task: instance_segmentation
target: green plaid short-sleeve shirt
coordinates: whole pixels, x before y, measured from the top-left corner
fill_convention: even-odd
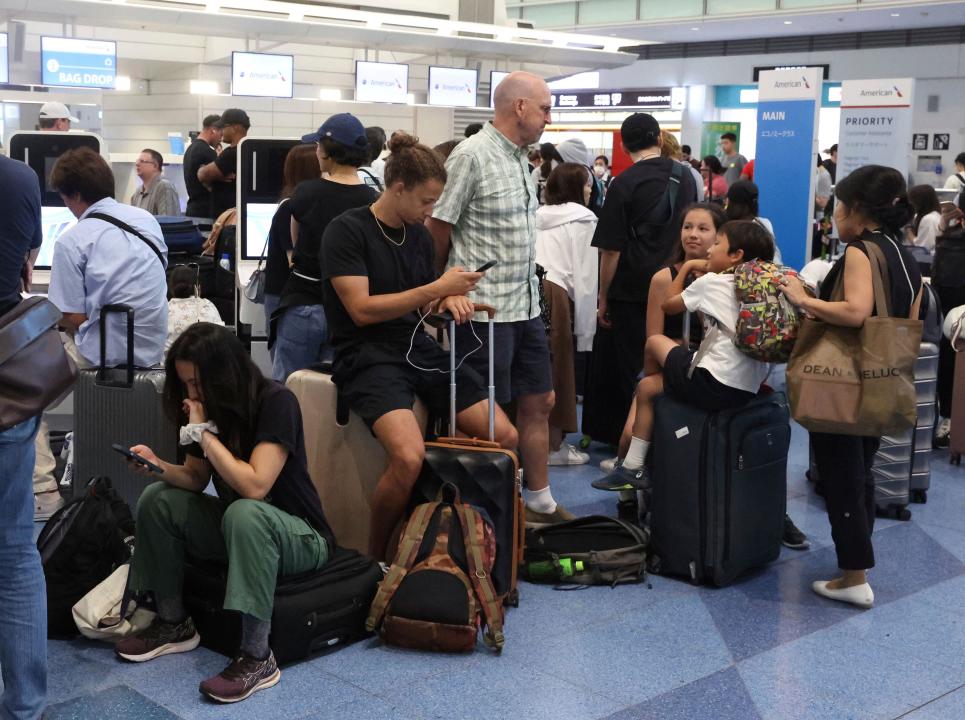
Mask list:
[[[433,213],[434,218],[452,225],[452,245],[447,267],[460,266],[472,271],[490,260],[499,261],[479,284],[471,299],[476,302],[492,305],[497,309],[497,321],[508,322],[529,320],[539,315],[539,297],[535,266],[535,225],[538,206],[537,192],[530,175],[526,148],[517,147],[488,122],[482,131],[459,144],[445,163],[449,179]]]

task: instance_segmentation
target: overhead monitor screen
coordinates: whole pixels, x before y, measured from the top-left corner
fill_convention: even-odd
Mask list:
[[[54,86],[112,89],[115,83],[116,67],[116,42],[110,41],[41,36],[41,47],[42,85]]]
[[[55,244],[62,234],[74,226],[77,221],[72,212],[65,207],[54,207],[42,206],[41,211],[41,217],[43,240],[35,265],[39,268],[50,268]]]
[[[356,61],[356,87],[355,100],[364,102],[406,103],[408,92],[408,65],[402,64],[379,63],[364,61]]]
[[[9,70],[8,47],[8,37],[7,33],[0,33],[0,83],[5,84],[9,82]]]
[[[510,74],[509,72],[497,71],[491,71],[490,84],[490,107],[494,107],[494,96],[496,88],[503,79]]]
[[[232,52],[232,75],[231,94],[237,96],[246,96],[291,98],[293,94],[293,56],[242,52]]]
[[[254,203],[250,202],[245,204],[246,225],[245,246],[242,250],[242,254],[245,259],[261,259],[274,215],[278,207],[278,203]]]
[[[478,72],[473,69],[466,69],[430,66],[429,75],[428,105],[470,107],[476,106]]]

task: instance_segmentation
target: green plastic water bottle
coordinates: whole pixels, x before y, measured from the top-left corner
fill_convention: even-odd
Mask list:
[[[563,578],[570,577],[579,572],[583,572],[584,568],[584,561],[574,561],[570,558],[563,558],[558,559],[559,567],[552,560],[529,563],[527,567],[527,575],[534,580],[556,580],[561,579],[561,573]]]

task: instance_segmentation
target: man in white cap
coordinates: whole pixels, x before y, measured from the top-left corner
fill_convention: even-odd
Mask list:
[[[70,130],[70,126],[72,122],[80,122],[77,117],[72,116],[67,106],[60,102],[52,101],[44,104],[40,111],[38,125],[40,130],[45,131],[51,131],[66,132]]]

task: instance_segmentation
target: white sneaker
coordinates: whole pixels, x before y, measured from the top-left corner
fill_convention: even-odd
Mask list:
[[[619,457],[614,457],[603,460],[599,464],[599,466],[602,471],[607,474],[612,473],[615,467],[619,461]]]
[[[550,453],[548,457],[548,465],[553,466],[569,466],[586,464],[590,458],[589,454],[581,452],[572,445],[564,441],[559,450]]]
[[[66,503],[58,491],[51,491],[49,492],[39,493],[34,495],[35,503],[35,511],[34,522],[45,522],[58,510]]]
[[[951,422],[949,418],[940,417],[935,434],[935,440],[938,445],[942,447],[947,446],[950,433]]]

